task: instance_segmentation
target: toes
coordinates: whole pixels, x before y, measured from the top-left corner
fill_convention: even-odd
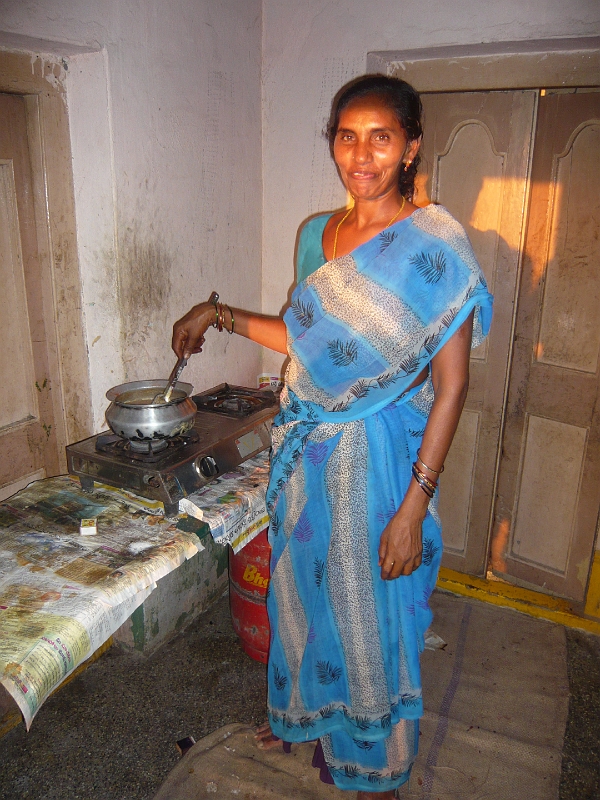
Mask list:
[[[254,730],[255,734],[258,734],[266,732],[271,732],[270,725],[271,724],[267,721],[255,726]]]
[[[281,740],[272,733],[269,722],[268,721],[259,725],[254,728],[254,736],[257,747],[261,749],[270,749],[282,746]]]
[[[276,748],[282,748],[283,744],[280,739],[272,736],[266,738],[257,740],[256,745],[259,749],[263,749],[268,750]]]

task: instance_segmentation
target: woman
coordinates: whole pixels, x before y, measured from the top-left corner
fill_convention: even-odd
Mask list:
[[[358,799],[389,798],[408,778],[416,753],[422,704],[419,662],[424,633],[433,618],[427,601],[435,585],[442,545],[435,490],[467,394],[471,345],[479,343],[489,328],[492,300],[462,227],[442,207],[417,208],[412,202],[421,135],[419,96],[406,82],[381,76],[365,76],[345,86],[334,100],[329,129],[330,148],[342,182],[354,200],[350,210],[315,217],[302,228],[298,253],[298,284],[283,320],[205,303],[195,307],[174,326],[173,347],[177,354],[198,352],[208,326],[228,329],[290,356],[280,410],[273,427],[273,447],[267,503],[271,519],[272,573],[268,603],[272,638],[269,661],[269,724],[258,733],[262,743],[319,740],[316,762],[325,758],[322,773],[340,788],[358,790]]]

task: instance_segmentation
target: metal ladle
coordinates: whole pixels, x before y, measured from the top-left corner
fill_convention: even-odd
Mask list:
[[[167,384],[164,390],[156,394],[152,401],[153,405],[158,403],[165,404],[169,403],[171,398],[172,393],[184,367],[186,366],[187,360],[183,355],[177,362],[169,377]],[[219,299],[219,295],[217,292],[213,291],[210,296],[208,302],[216,306]]]
[[[184,367],[187,365],[187,358],[183,357],[177,360],[177,362],[169,377],[167,384],[164,390],[155,395],[152,401],[152,405],[159,403],[164,404],[168,404],[170,401],[172,393]]]

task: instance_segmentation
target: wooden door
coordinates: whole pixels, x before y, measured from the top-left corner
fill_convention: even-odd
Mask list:
[[[495,297],[494,318],[489,340],[472,353],[469,394],[441,481],[440,509],[443,525],[445,566],[475,575],[486,574],[499,443],[501,435],[516,291],[528,188],[528,176],[537,93],[532,91],[423,94],[425,135],[422,148],[424,181],[419,185],[418,204],[423,205],[430,199],[445,206],[465,227],[486,277],[490,291]]]
[[[531,199],[515,335],[492,546],[492,569],[499,575],[577,600],[584,598],[595,538],[600,500],[600,96],[598,92],[567,94],[551,94],[540,98],[532,171]]]
[[[27,125],[25,103],[21,96],[0,94],[0,317],[2,328],[2,346],[0,350],[0,499],[4,499],[35,478],[56,474],[59,466],[55,428],[51,398],[52,382],[49,370],[44,305],[34,217],[31,168],[27,140]]]

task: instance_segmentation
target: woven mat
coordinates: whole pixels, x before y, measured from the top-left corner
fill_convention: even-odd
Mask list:
[[[564,628],[510,611],[436,592],[432,599],[435,614],[434,631],[448,643],[444,649],[424,652],[422,661],[426,712],[422,720],[419,755],[409,784],[401,788],[400,797],[415,800],[558,800],[562,744],[568,709],[568,687]],[[290,756],[277,751],[261,751],[255,747],[251,729],[244,725],[228,725],[201,740],[184,756],[160,788],[155,800],[224,800],[275,797],[285,800],[322,800],[354,796],[319,782],[318,772],[310,766],[314,745],[293,746]]]

